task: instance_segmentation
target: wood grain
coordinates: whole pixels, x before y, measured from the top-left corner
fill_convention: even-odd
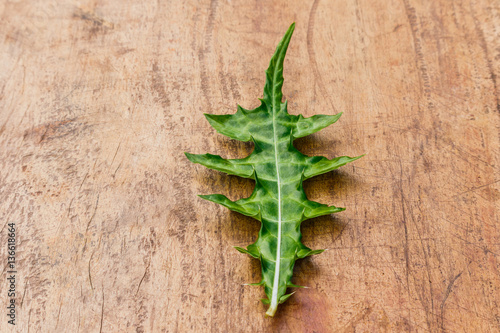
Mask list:
[[[6,258],[7,222],[15,221],[18,228],[18,324],[14,329],[6,320],[7,281],[0,282],[0,332],[500,332],[500,80],[500,3],[489,0],[409,0],[219,1],[19,1],[0,1],[0,176],[1,258]],[[368,154],[361,160],[305,183],[309,199],[348,208],[345,212],[303,223],[304,243],[313,248],[329,248],[324,254],[297,262],[294,282],[312,287],[296,293],[272,320],[264,317],[263,290],[242,284],[260,280],[259,264],[231,248],[253,242],[260,226],[253,220],[197,198],[196,194],[223,193],[234,199],[250,194],[253,182],[221,174],[190,163],[182,152],[221,154],[232,158],[246,156],[253,147],[218,135],[205,120],[202,113],[234,113],[237,103],[252,109],[262,95],[265,68],[279,39],[293,20],[297,24],[286,61],[284,90],[291,114],[345,113],[337,124],[296,144],[306,154],[328,156]]]

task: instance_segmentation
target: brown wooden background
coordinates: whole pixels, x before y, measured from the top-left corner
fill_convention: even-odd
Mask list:
[[[229,0],[195,1],[19,1],[0,1],[0,183],[1,253],[5,266],[7,221],[18,223],[18,324],[14,330],[7,324],[5,267],[0,286],[0,332],[500,332],[500,167],[500,2],[492,0],[342,0],[286,1]],[[249,108],[257,106],[262,95],[265,69],[279,39],[294,20],[297,25],[285,64],[285,92],[291,114],[345,113],[337,124],[296,144],[303,153],[328,156],[367,154],[362,160],[307,182],[306,190],[310,199],[347,208],[345,212],[303,223],[305,245],[330,251],[297,263],[294,283],[311,286],[294,294],[274,319],[264,318],[263,289],[242,285],[260,279],[259,263],[231,249],[233,245],[244,246],[254,241],[259,228],[258,222],[197,198],[196,194],[223,193],[234,199],[250,194],[253,182],[227,176],[188,162],[182,152],[219,154],[232,158],[246,156],[253,147],[218,135],[205,120],[202,113],[234,113],[237,103]]]

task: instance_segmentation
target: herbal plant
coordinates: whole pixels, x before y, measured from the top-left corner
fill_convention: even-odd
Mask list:
[[[302,244],[300,226],[302,221],[319,216],[339,212],[345,209],[308,200],[303,189],[302,181],[338,168],[361,157],[353,157],[343,156],[332,159],[319,156],[309,157],[298,151],[293,144],[293,140],[315,133],[340,119],[341,113],[334,115],[316,115],[308,118],[288,114],[286,101],[282,103],[283,67],[285,55],[296,23],[293,23],[277,47],[266,72],[266,81],[260,106],[252,110],[247,110],[238,105],[237,112],[231,115],[219,115],[205,114],[208,121],[218,132],[236,140],[254,142],[254,150],[248,157],[240,159],[225,159],[217,155],[205,154],[185,154],[190,161],[225,173],[255,180],[255,188],[250,197],[234,201],[221,194],[199,195],[204,199],[220,204],[232,210],[254,218],[262,222],[257,241],[246,248],[236,247],[237,250],[261,261],[262,275],[261,281],[252,285],[263,285],[268,299],[262,299],[263,303],[270,305],[266,314],[273,317],[278,307],[294,293],[286,294],[287,287],[300,287],[291,282],[295,261],[324,251],[311,249]]]

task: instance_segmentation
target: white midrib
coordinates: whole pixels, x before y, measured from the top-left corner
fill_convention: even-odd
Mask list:
[[[278,197],[278,221],[277,250],[275,266],[275,272],[273,284],[273,288],[270,307],[267,312],[268,315],[273,316],[277,309],[278,303],[278,297],[279,281],[280,271],[281,249],[281,222],[282,218],[281,205],[281,184],[279,170],[279,164],[278,143],[276,129],[276,116],[274,101],[273,97],[273,105],[272,109],[273,115],[273,129],[274,147],[276,170],[277,177]],[[276,69],[273,76],[273,82],[275,82],[276,77]],[[274,83],[273,86],[273,92],[272,96],[274,96]]]

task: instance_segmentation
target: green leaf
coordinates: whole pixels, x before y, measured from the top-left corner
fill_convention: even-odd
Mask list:
[[[264,285],[264,281],[262,279],[260,282],[256,283],[248,283],[244,285],[253,286],[260,286]]]
[[[205,114],[205,116],[209,122],[218,132],[227,136],[233,139],[243,141],[251,141],[251,136],[247,129],[248,121],[243,108],[239,107],[236,114],[230,115],[219,115]]]
[[[207,154],[198,154],[200,155],[185,153],[186,157],[193,163],[198,163],[207,167],[208,168],[213,169],[227,173],[227,174],[239,176],[245,178],[253,178],[253,168],[250,164],[245,164],[243,160],[235,159],[237,160],[225,159],[217,155]]]
[[[306,257],[314,255],[319,254],[325,251],[324,249],[314,250],[307,249],[303,249],[297,253],[297,258],[301,259]]]
[[[240,252],[246,254],[247,254],[253,257],[254,258],[259,259],[260,255],[261,254],[257,251],[258,252],[252,252],[246,249],[239,247],[235,246],[234,248]]]
[[[203,199],[217,203],[222,205],[229,209],[248,216],[253,217],[260,220],[259,216],[260,212],[257,206],[250,201],[243,199],[236,201],[232,201],[225,196],[220,194],[214,194],[210,195],[198,195]]]
[[[284,295],[280,297],[279,304],[281,304],[285,302],[289,297],[290,299],[290,295],[291,296],[296,292],[292,292],[294,293]]]
[[[308,200],[302,185],[304,180],[338,168],[361,157],[338,157],[331,160],[321,156],[311,157],[304,155],[293,146],[294,139],[312,134],[336,122],[340,118],[341,113],[334,115],[316,115],[308,118],[288,114],[286,101],[282,102],[283,64],[285,56],[295,25],[292,24],[277,47],[266,72],[266,80],[261,104],[253,110],[246,110],[240,106],[234,115],[205,115],[208,121],[218,132],[236,140],[254,142],[254,150],[248,157],[241,159],[225,159],[217,155],[206,154],[200,155],[186,154],[187,158],[193,162],[230,174],[255,180],[255,188],[250,197],[233,201],[221,194],[201,195],[204,199],[218,203],[232,210],[254,218],[262,222],[257,240],[245,248],[235,247],[237,250],[261,261],[262,279],[259,283],[252,285],[263,285],[267,297],[262,303],[271,305],[265,315],[274,316],[278,306],[289,298],[293,294],[286,294],[287,287],[300,287],[291,283],[293,268],[296,260],[323,252],[323,250],[312,250],[301,243],[300,223],[307,219],[342,211],[345,209]]]
[[[301,114],[297,118],[296,126],[293,132],[293,137],[294,139],[303,137],[314,133],[336,122],[340,117],[343,113],[339,113],[333,116],[327,115],[316,115],[308,118],[304,118]]]
[[[314,218],[319,216],[328,215],[334,213],[340,212],[345,210],[345,208],[342,208],[333,206],[329,206],[308,200],[308,201],[304,202],[305,207],[303,215],[303,220]]]
[[[337,169],[342,166],[346,164],[354,161],[364,156],[365,155],[354,157],[343,156],[335,158],[330,160],[325,157],[314,157],[310,158],[310,163],[305,170],[304,175],[306,179]]]

